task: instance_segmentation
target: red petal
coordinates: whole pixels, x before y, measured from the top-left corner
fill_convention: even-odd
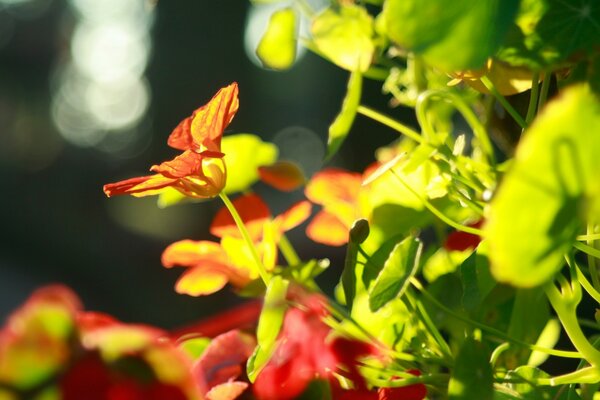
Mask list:
[[[309,238],[316,242],[331,246],[342,246],[348,242],[350,227],[346,225],[336,216],[325,211],[321,211],[313,218],[306,230],[306,233]]]
[[[171,186],[178,181],[175,179],[167,178],[161,175],[152,175],[150,176],[146,176],[133,178],[105,185],[103,189],[105,193],[108,197],[125,194],[130,194],[141,197],[147,195],[157,194],[160,190],[166,187]]]
[[[269,166],[262,166],[258,168],[260,179],[267,184],[279,190],[289,192],[297,189],[306,183],[306,179],[301,169],[294,163],[287,161],[279,161],[274,164]]]
[[[237,82],[219,90],[211,100],[205,105],[194,111],[192,115],[181,122],[170,135],[167,142],[169,146],[182,150],[195,149],[207,149],[213,151],[220,151],[220,145],[222,134],[233,118],[239,106]]]
[[[271,216],[269,209],[262,199],[256,193],[239,197],[232,202],[245,224],[253,241],[258,241],[262,235],[263,225]],[[232,237],[241,237],[236,224],[227,208],[223,207],[217,213],[210,227],[210,232],[217,237],[231,236]]]
[[[150,170],[159,173],[164,176],[170,178],[182,178],[190,176],[203,176],[202,169],[202,164],[203,156],[190,150],[186,150],[186,151],[172,160],[164,162],[159,165],[152,166]]]

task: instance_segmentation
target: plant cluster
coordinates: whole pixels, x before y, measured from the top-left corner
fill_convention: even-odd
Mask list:
[[[374,163],[361,173],[327,166],[309,178],[295,162],[278,159],[276,146],[250,134],[223,135],[240,105],[237,83],[227,85],[177,126],[166,143],[182,153],[150,168],[153,174],[104,185],[106,195],[158,196],[160,206],[219,197],[225,205],[215,216],[209,230],[218,240],[181,240],[164,249],[162,265],[183,270],[174,288],[179,294],[206,296],[228,287],[241,296],[260,299],[259,303],[247,303],[217,328],[202,323],[181,336],[146,326],[122,323],[102,314],[84,311],[75,295],[61,285],[41,289],[10,317],[0,335],[0,399],[337,399],[371,399],[594,400],[600,386],[599,318],[577,306],[600,303],[600,178],[600,50],[600,3],[593,0],[455,0],[339,0],[318,11],[308,1],[254,0],[255,7],[265,3],[282,4],[273,14],[256,53],[265,66],[277,70],[292,67],[298,43],[349,72],[347,95],[329,129],[326,162],[340,149],[358,114],[371,119],[398,133],[398,139],[377,151]],[[328,260],[301,259],[285,233],[306,223],[306,236],[327,246],[347,246],[344,265],[329,265]],[[416,129],[361,102],[362,85],[367,80],[379,82],[392,107],[411,107],[420,126]],[[259,180],[282,191],[303,190],[306,198],[276,216],[251,186]],[[340,283],[331,297],[320,289],[317,277],[327,268],[337,270]],[[298,38],[300,22],[310,23],[310,35]],[[565,359],[575,360],[560,372],[553,367]]]

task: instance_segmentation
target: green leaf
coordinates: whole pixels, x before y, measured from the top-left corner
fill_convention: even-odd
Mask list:
[[[494,398],[493,381],[493,374],[491,366],[489,362],[489,353],[483,344],[470,337],[463,343],[456,358],[454,369],[452,372],[449,384],[448,393],[450,400],[470,400],[474,399],[483,400],[491,400]]]
[[[313,42],[320,53],[332,62],[342,68],[351,71],[359,71],[364,72],[368,70],[371,64],[375,48],[372,38],[374,34],[373,19],[362,6],[355,5],[344,5],[336,9],[328,8],[317,16],[312,22],[311,31]]]
[[[563,264],[563,255],[570,248],[580,228],[588,217],[597,220],[600,215],[600,179],[600,163],[597,158],[600,153],[600,103],[587,86],[579,85],[563,91],[560,97],[548,104],[527,132],[518,147],[513,164],[506,174],[498,191],[491,203],[487,223],[484,227],[485,236],[489,241],[489,253],[493,276],[499,281],[522,287],[537,286],[552,278]]]
[[[512,23],[519,4],[519,0],[456,0],[450,4],[445,0],[387,0],[384,6],[384,18],[388,36],[396,43],[423,56],[426,61],[436,67],[449,72],[458,70],[475,69],[482,67],[487,59],[495,53]]]
[[[330,126],[328,133],[328,142],[326,159],[330,159],[337,152],[347,136],[354,121],[361,98],[362,86],[362,75],[358,72],[352,72],[350,76],[347,87],[347,91],[340,112]]]
[[[490,268],[487,256],[487,242],[482,242],[478,247],[461,265],[459,269],[463,291],[462,302],[463,308],[467,311],[472,312],[478,309],[486,297],[491,291],[495,287],[496,283],[490,273]]]
[[[196,359],[200,357],[211,342],[211,339],[206,337],[200,337],[194,338],[186,339],[179,343],[179,348],[180,348],[193,359]]]
[[[409,283],[409,280],[416,274],[419,264],[420,256],[422,249],[422,244],[420,240],[414,237],[410,236],[396,245],[390,254],[369,292],[369,306],[372,311],[376,311],[393,299],[402,295]]]
[[[498,58],[514,65],[526,66],[536,70],[547,68],[566,61],[571,56],[577,54],[578,58],[584,55],[593,53],[600,43],[600,3],[596,0],[565,1],[561,0],[523,0],[515,22],[509,33],[506,43],[498,54]]]
[[[274,12],[271,17],[266,31],[258,45],[256,52],[258,57],[265,67],[271,68],[277,70],[284,70],[289,68],[294,64],[296,53],[297,15],[293,9],[288,7]]]
[[[557,343],[559,339],[561,331],[561,323],[556,319],[549,319],[535,344],[540,347],[553,348]],[[534,367],[536,367],[544,363],[548,358],[550,354],[534,351],[530,355],[527,365]]]
[[[271,165],[276,161],[278,154],[277,146],[271,143],[263,142],[258,136],[250,134],[237,134],[223,137],[221,145],[222,152],[225,153],[225,161],[227,169],[227,182],[224,190],[226,194],[229,194],[246,190],[259,179],[258,171],[258,167],[264,165]]]
[[[287,307],[286,298],[289,281],[276,275],[270,280],[265,293],[263,307],[259,319],[256,334],[258,344],[252,357],[248,360],[247,369],[247,373],[250,380],[253,382],[257,375],[268,361],[275,347],[276,341],[283,323],[284,318]]]

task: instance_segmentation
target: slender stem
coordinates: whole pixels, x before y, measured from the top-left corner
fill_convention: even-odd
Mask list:
[[[493,367],[495,365],[498,359],[502,353],[510,348],[510,343],[506,342],[504,342],[494,349],[490,357],[490,363]]]
[[[237,210],[229,198],[225,193],[221,192],[219,195],[220,197],[231,214],[243,238],[251,253],[257,271],[264,283],[268,284],[270,278],[268,273],[261,260],[257,252],[254,244],[250,236],[244,223]]]
[[[587,258],[588,260],[588,264],[593,286],[596,290],[600,290],[600,279],[598,267],[596,260],[592,255],[588,254]],[[593,235],[594,231],[595,224],[592,222],[587,222],[587,232],[588,236]],[[587,240],[587,245],[594,249],[594,242],[591,238]]]
[[[514,108],[502,94],[497,90],[495,86],[487,76],[481,76],[481,81],[484,85],[489,91],[512,117],[522,129],[527,129],[527,123],[523,118]]]
[[[586,278],[582,271],[580,270],[578,266],[576,266],[577,279],[583,287],[594,300],[600,304],[600,294],[594,287]]]
[[[292,245],[289,241],[285,234],[282,234],[279,241],[279,246],[280,250],[286,261],[290,266],[301,264],[301,260]]]
[[[548,386],[553,386],[564,385],[574,383],[597,383],[600,379],[600,371],[596,368],[592,366],[580,369],[573,372],[562,375],[556,377],[546,378],[541,378],[536,380],[535,384],[539,385]]]
[[[414,195],[421,201],[428,210],[441,220],[450,226],[458,230],[476,235],[483,236],[483,231],[479,229],[467,226],[459,223],[453,220],[448,217],[441,211],[434,206],[425,198],[418,193],[400,176],[392,169],[390,169],[390,172]]]
[[[484,153],[492,166],[495,164],[495,159],[492,145],[486,129],[472,109],[468,106],[462,98],[451,92],[438,90],[431,90],[425,92],[420,95],[417,101],[416,110],[419,116],[419,120],[426,119],[426,114],[424,111],[429,100],[436,97],[446,100],[459,111],[471,128],[474,135],[478,140]],[[422,123],[427,121],[420,122]]]
[[[579,352],[566,351],[547,348],[531,344],[515,339],[500,331],[494,328],[470,319],[461,315],[456,313],[441,303],[425,289],[419,281],[415,278],[411,278],[410,283],[428,299],[433,304],[449,315],[468,324],[480,329],[503,340],[529,349],[559,357],[570,358],[583,358]]]
[[[530,94],[530,99],[529,103],[526,118],[526,122],[528,126],[534,118],[536,114],[538,97],[539,95],[539,83],[540,73],[538,72],[534,72],[532,78],[532,86]]]
[[[548,298],[566,332],[574,346],[583,357],[591,364],[596,367],[600,366],[600,352],[591,345],[582,331],[577,319],[576,310],[577,303],[569,301],[562,296],[554,284],[551,282],[544,286],[545,291]]]
[[[596,258],[600,258],[600,250],[586,244],[579,242],[575,242],[573,245],[575,248],[587,254]]]
[[[542,110],[546,102],[548,94],[551,81],[551,74],[546,72],[545,74],[544,72],[544,79],[542,83],[538,104],[538,108],[537,106],[538,113]]]
[[[423,143],[423,137],[417,132],[403,124],[397,121],[392,118],[381,113],[368,107],[361,105],[358,106],[357,112],[376,121],[393,129],[405,135],[419,143]]]
[[[576,237],[576,240],[581,241],[593,241],[600,240],[600,233],[595,233],[591,234],[579,235]]]
[[[315,11],[314,10],[308,1],[304,0],[296,0],[295,3],[297,4],[301,11],[305,13],[307,17],[311,18],[315,15]]]

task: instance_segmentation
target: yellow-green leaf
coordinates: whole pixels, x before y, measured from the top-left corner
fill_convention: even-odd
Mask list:
[[[258,57],[265,67],[280,70],[284,70],[290,68],[295,61],[296,53],[297,16],[294,10],[288,7],[277,11],[272,14],[266,31],[258,45],[256,52]]]
[[[374,54],[375,46],[373,42],[374,28],[373,19],[362,6],[355,5],[345,5],[337,9],[329,8],[317,16],[313,21],[311,28],[314,44],[321,54],[340,67],[347,70],[364,72],[369,69]]]
[[[328,139],[326,159],[331,158],[338,150],[345,140],[354,121],[361,98],[362,88],[362,76],[360,72],[353,72],[350,76],[347,87],[347,92],[343,102],[341,110],[329,128],[328,135]]]
[[[516,286],[529,287],[539,285],[550,279],[563,266],[563,254],[569,250],[580,228],[588,217],[598,220],[600,212],[600,179],[600,158],[600,103],[587,86],[582,85],[568,88],[554,101],[548,104],[525,135],[516,152],[515,159],[491,204],[484,229],[485,237],[489,239],[489,255],[493,274],[496,279]]]

